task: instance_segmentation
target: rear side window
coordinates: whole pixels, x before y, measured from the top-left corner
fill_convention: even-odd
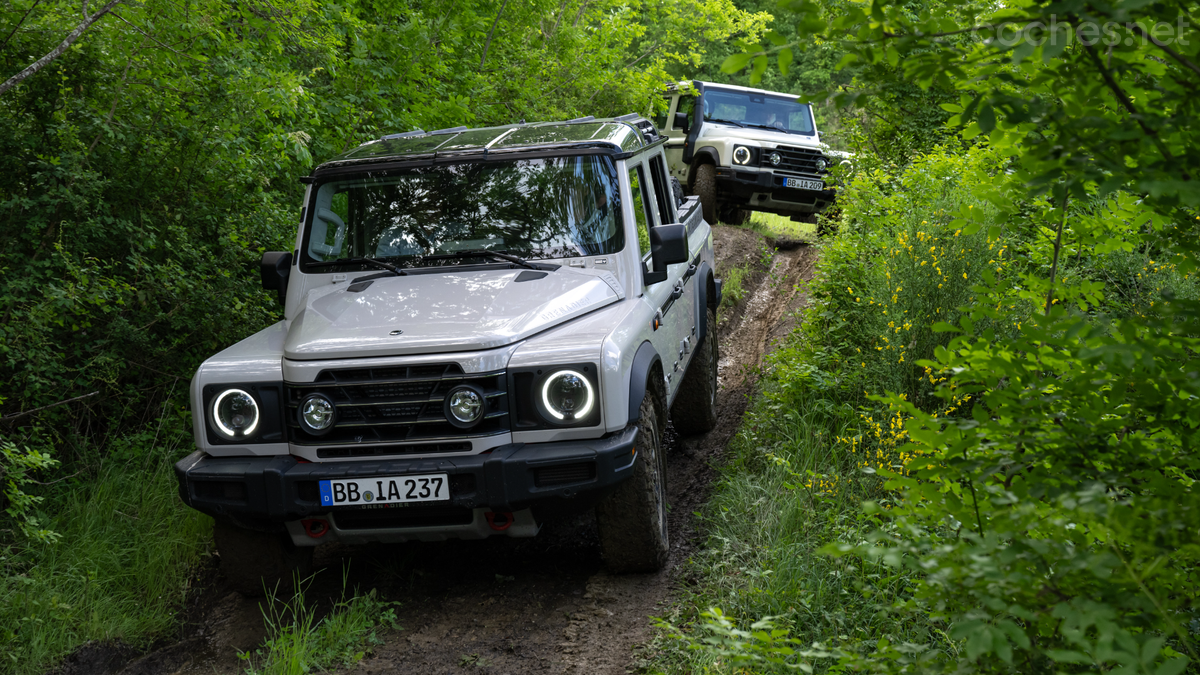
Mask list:
[[[675,215],[673,194],[669,188],[667,175],[660,155],[656,155],[650,159],[651,171],[660,219],[662,223],[674,223],[678,220]]]
[[[643,258],[650,253],[650,246],[648,230],[653,222],[650,210],[649,197],[645,191],[645,182],[643,166],[639,165],[629,170],[629,181],[632,198],[632,210],[636,222],[639,250]]]

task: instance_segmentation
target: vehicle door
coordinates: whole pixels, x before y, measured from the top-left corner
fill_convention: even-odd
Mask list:
[[[683,279],[688,269],[688,263],[668,265],[667,280],[653,284],[646,284],[643,277],[643,298],[656,313],[656,326],[649,339],[662,360],[668,391],[668,399],[672,399],[681,381],[684,365],[680,352],[680,342],[691,329],[685,325],[688,317],[683,296]],[[645,157],[631,161],[628,166],[628,176],[639,249],[643,270],[652,269],[649,230],[661,223],[650,164]]]
[[[675,117],[677,113],[685,113],[690,121],[695,118],[694,112],[697,96],[690,94],[675,94],[672,99],[663,132],[668,139],[665,145],[666,159],[670,174],[678,178],[682,184],[686,186],[688,181],[688,165],[684,160],[684,153],[689,134],[684,127],[676,126]]]
[[[684,372],[697,338],[698,316],[696,282],[693,278],[706,241],[697,230],[688,233],[689,263],[683,267],[683,273],[678,282],[678,290],[683,292],[670,307],[665,317],[676,336],[676,356],[680,357],[679,373]],[[681,221],[662,152],[655,152],[648,157],[647,162],[650,172],[660,222],[677,224]]]

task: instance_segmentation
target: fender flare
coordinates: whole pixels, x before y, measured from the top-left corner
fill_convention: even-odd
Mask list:
[[[637,421],[641,404],[647,392],[647,385],[651,370],[655,363],[661,364],[661,358],[651,343],[647,340],[640,345],[634,356],[630,371],[630,381],[628,414],[627,423],[631,424]]]
[[[698,280],[697,287],[697,303],[696,308],[698,316],[698,331],[696,344],[697,348],[702,344],[707,334],[707,314],[706,309],[709,305],[708,290],[709,283],[713,278],[713,274],[707,262],[701,262],[694,277]],[[714,303],[713,307],[715,315],[716,307]]]

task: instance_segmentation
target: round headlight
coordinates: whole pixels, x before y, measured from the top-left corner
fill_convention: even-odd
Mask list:
[[[316,393],[308,396],[302,400],[298,410],[298,420],[303,430],[312,435],[322,435],[332,429],[336,420],[336,410],[332,401],[323,394]]]
[[[777,152],[773,152],[769,157],[769,160],[771,164],[776,166],[780,164],[782,160],[782,156]]]
[[[240,389],[228,389],[219,394],[213,401],[211,410],[213,423],[216,430],[220,435],[229,440],[243,439],[253,435],[259,422],[259,411],[257,403],[250,394]]]
[[[449,420],[457,426],[471,426],[478,422],[483,417],[484,407],[484,397],[475,389],[468,387],[458,387],[450,392],[446,399],[446,412]]]
[[[817,171],[821,171],[825,170],[827,166],[827,162],[824,158],[820,158],[815,161]]]
[[[743,146],[738,146],[734,149],[733,156],[734,162],[741,165],[747,164],[751,158],[751,153],[749,149]]]
[[[548,413],[556,420],[570,422],[586,417],[593,407],[595,398],[592,385],[588,379],[578,372],[571,370],[563,370],[553,374],[546,379],[542,387],[542,401]]]

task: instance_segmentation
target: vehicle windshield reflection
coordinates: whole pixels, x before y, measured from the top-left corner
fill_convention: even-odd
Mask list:
[[[808,104],[797,103],[795,96],[774,96],[751,92],[728,91],[717,89],[708,89],[703,94],[704,121],[729,124],[744,127],[764,128],[792,134],[812,135],[814,131],[811,109]]]
[[[323,270],[341,259],[374,258],[409,268],[429,264],[478,264],[492,261],[453,256],[466,251],[503,252],[526,260],[566,258],[619,252],[625,245],[618,183],[612,159],[599,155],[445,165],[358,174],[321,183],[314,192],[303,260]]]

